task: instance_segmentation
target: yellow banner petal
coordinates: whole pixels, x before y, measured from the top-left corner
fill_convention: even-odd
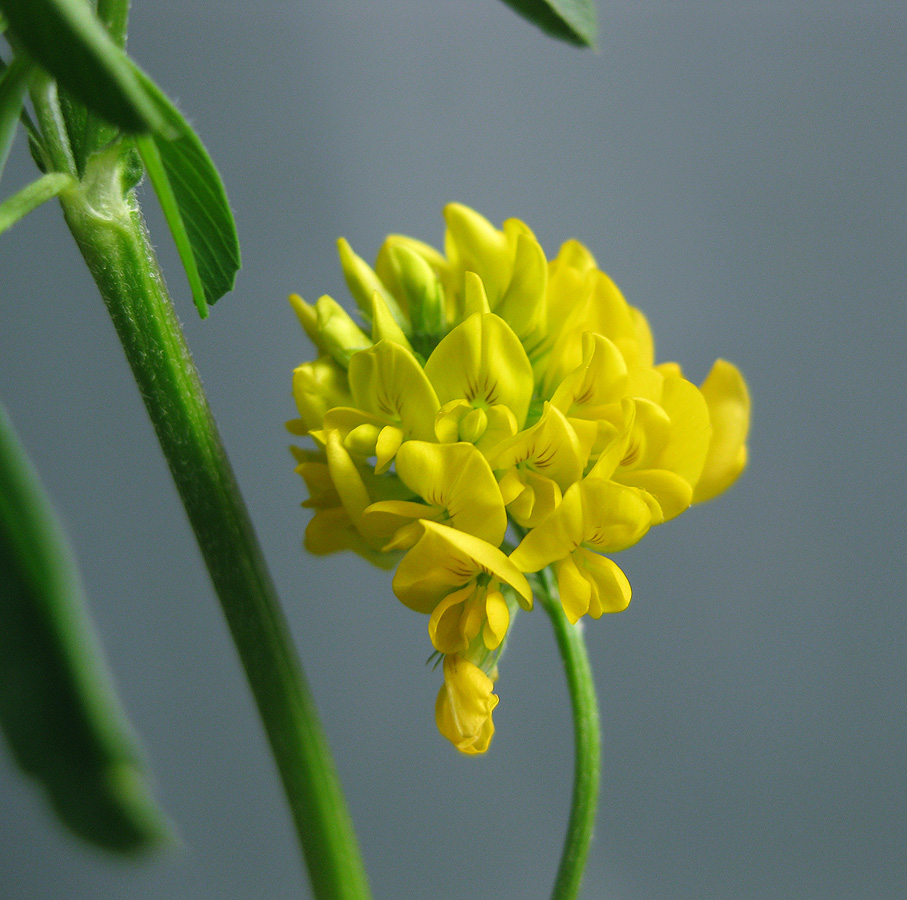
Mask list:
[[[436,347],[425,366],[425,372],[436,391],[440,403],[445,404],[453,400],[464,399],[473,405],[487,407],[502,404],[510,407],[520,426],[524,424],[533,390],[532,368],[521,343],[508,324],[497,315],[476,313],[453,329]]]

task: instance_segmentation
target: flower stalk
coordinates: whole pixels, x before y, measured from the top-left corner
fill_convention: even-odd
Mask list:
[[[584,640],[582,622],[570,625],[547,568],[538,574],[537,597],[551,619],[557,645],[565,669],[570,697],[574,731],[574,775],[569,822],[551,900],[574,900],[578,895],[587,860],[594,828],[600,779],[601,761],[600,723],[593,677]]]
[[[362,900],[370,895],[352,826],[324,734],[273,585],[161,275],[133,192],[124,190],[124,153],[115,148],[93,157],[80,185],[61,195],[65,218],[111,315],[197,539],[251,687],[277,764],[310,874],[315,897],[319,900]]]

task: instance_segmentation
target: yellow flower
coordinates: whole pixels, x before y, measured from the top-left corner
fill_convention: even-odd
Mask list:
[[[475,312],[443,338],[425,364],[425,373],[435,390],[441,404],[464,400],[476,410],[490,411],[504,406],[511,411],[519,428],[525,421],[533,391],[532,369],[521,343],[508,324],[500,317],[491,313]]]
[[[437,520],[452,527],[476,536],[496,547],[502,542],[507,526],[507,519],[500,491],[488,463],[475,447],[468,443],[436,444],[419,441],[408,441],[400,447],[396,459],[396,473],[402,482],[425,502],[383,500],[370,506],[363,512],[370,529],[388,537],[394,535],[393,547],[409,547],[420,534],[418,520]]]
[[[500,549],[477,537],[429,520],[421,520],[422,535],[401,561],[393,579],[393,591],[403,604],[415,611],[430,615],[429,634],[435,648],[443,653],[465,652],[479,636],[486,649],[493,650],[500,645],[507,631],[510,615],[501,586],[507,586],[514,592],[518,603],[528,610],[532,605],[532,593],[524,575]]]
[[[494,732],[492,713],[500,700],[493,692],[493,679],[474,664],[456,655],[445,657],[443,666],[444,682],[438,694],[435,707],[436,723],[441,734],[454,744],[457,749],[466,754],[483,754],[488,748]]]
[[[509,513],[517,524],[530,528],[544,520],[560,504],[562,492],[582,477],[587,454],[583,449],[575,432],[563,414],[546,402],[542,416],[535,425],[496,445],[489,458],[490,464],[499,474],[501,492]]]
[[[597,619],[605,612],[616,612],[625,609],[630,600],[629,584],[620,569],[608,558],[597,556],[599,552],[615,552],[633,545],[643,536],[650,526],[651,512],[645,501],[631,488],[590,476],[572,485],[566,492],[560,505],[538,526],[530,531],[509,558],[523,572],[533,572],[555,563],[561,601],[568,619],[574,623],[586,613]]]

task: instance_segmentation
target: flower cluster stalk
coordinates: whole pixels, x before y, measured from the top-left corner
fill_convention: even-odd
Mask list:
[[[578,895],[591,843],[595,821],[601,769],[600,720],[592,673],[584,640],[582,622],[570,625],[548,571],[539,572],[537,597],[550,617],[567,678],[574,728],[574,777],[568,828],[551,900],[574,900]]]
[[[321,900],[362,900],[370,894],[352,826],[324,734],[273,585],[162,278],[137,205],[131,192],[123,194],[115,163],[97,158],[95,170],[87,173],[81,185],[61,196],[65,217],[112,318],[195,533],[251,687],[279,770],[309,871],[315,896]]]

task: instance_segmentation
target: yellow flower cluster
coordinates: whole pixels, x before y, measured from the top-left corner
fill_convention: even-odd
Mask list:
[[[300,417],[287,425],[294,434],[312,438],[315,449],[293,449],[315,513],[306,530],[305,546],[316,555],[351,549],[380,566],[395,569],[392,589],[403,605],[429,616],[428,635],[445,664],[435,713],[439,731],[464,753],[484,753],[492,737],[497,661],[515,609],[532,607],[532,591],[525,575],[552,566],[568,620],[623,610],[630,601],[630,584],[620,568],[606,555],[635,544],[650,528],[725,490],[745,467],[749,404],[745,381],[734,365],[719,359],[700,388],[685,379],[677,363],[654,364],[653,340],[643,313],[629,305],[586,248],[571,239],[550,263],[527,225],[511,218],[499,230],[472,209],[453,203],[446,208],[445,255],[410,237],[390,235],[371,268],[341,238],[338,251],[346,281],[365,322],[362,328],[328,295],[311,305],[294,295],[290,300],[320,356],[296,368],[292,386]]]

